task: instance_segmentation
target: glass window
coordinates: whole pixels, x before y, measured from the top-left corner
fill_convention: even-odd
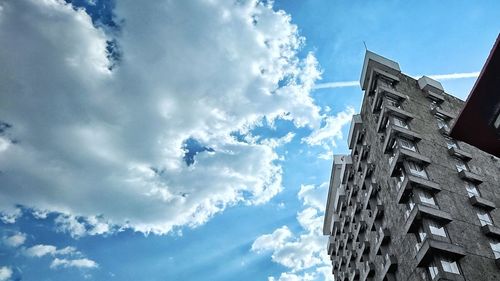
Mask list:
[[[470,182],[466,182],[466,189],[469,197],[471,197],[475,196],[480,197],[480,195],[479,190],[478,190],[476,185]]]
[[[445,139],[447,146],[448,149],[453,148],[458,148],[458,145],[456,141],[450,138],[446,137]]]
[[[460,273],[457,262],[456,261],[448,259],[449,258],[443,258],[441,261],[442,266],[444,271],[451,273],[460,274]]]
[[[477,215],[480,222],[482,226],[487,225],[493,225],[491,217],[487,211],[480,209],[477,210]]]
[[[422,226],[419,226],[418,230],[417,231],[416,236],[417,242],[415,246],[416,248],[417,253],[420,249],[427,236],[427,234],[424,230]]]
[[[455,165],[458,172],[464,171],[462,170],[468,171],[467,165],[463,161],[459,159],[455,159],[456,163]]]
[[[426,191],[421,190],[421,191],[418,192],[420,201],[423,203],[429,204],[432,205],[436,205],[435,199],[434,198],[432,194]]]
[[[388,105],[396,107],[400,108],[400,104],[398,100],[392,97],[388,96],[386,96],[385,99],[385,103]]]
[[[396,141],[393,141],[392,145],[391,146],[391,155],[389,157],[389,165],[392,164],[392,160],[394,160],[394,158],[396,155],[396,151],[397,145]]]
[[[444,128],[449,129],[448,123],[444,118],[437,116],[435,116],[437,120],[437,122],[439,129]]]
[[[405,120],[395,116],[392,117],[393,124],[395,124],[397,126],[402,127],[408,129],[409,129],[407,122]]]
[[[438,269],[435,262],[434,261],[432,262],[428,265],[428,271],[431,278],[431,280],[435,280],[433,279],[437,276],[438,272]]]
[[[406,204],[405,217],[408,218],[410,213],[413,209],[413,208],[415,205],[413,198],[412,199],[413,194],[408,195],[410,196],[407,203]]]
[[[400,144],[402,148],[403,148],[414,151],[416,152],[417,150],[415,144],[411,141],[409,140],[404,138],[400,138],[399,141]]]
[[[421,165],[412,161],[409,161],[408,164],[409,169],[411,174],[415,175],[416,176],[422,177],[426,179],[428,179],[427,173]]]
[[[500,258],[500,242],[498,241],[493,241],[489,243],[491,244],[490,245],[495,257],[495,259],[496,259]]]
[[[405,173],[403,169],[399,168],[399,176],[397,178],[397,184],[396,184],[398,191],[401,187],[401,186],[405,179]]]
[[[430,221],[429,224],[429,228],[431,233],[438,236],[447,237],[445,229],[445,227],[441,225],[434,221]]]

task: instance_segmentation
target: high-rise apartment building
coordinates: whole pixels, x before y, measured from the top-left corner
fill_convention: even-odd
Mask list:
[[[331,177],[323,230],[324,234],[329,236],[327,249],[332,261],[332,270],[336,281],[353,280],[399,280],[403,281],[432,280],[460,280],[483,281],[500,280],[500,212],[496,209],[500,204],[500,159],[472,146],[449,137],[450,128],[463,106],[464,102],[446,93],[439,82],[424,76],[417,80],[402,73],[398,64],[367,50],[360,83],[364,96],[360,114],[353,116],[348,139],[350,155],[335,155]]]

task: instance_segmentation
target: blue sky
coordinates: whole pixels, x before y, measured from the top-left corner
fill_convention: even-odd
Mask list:
[[[451,79],[453,74],[469,74],[479,72],[500,30],[500,8],[497,1],[481,1],[481,5],[468,1],[309,1],[287,0],[264,3],[248,1],[154,1],[150,3],[95,1],[21,1],[0,1],[0,105],[0,280],[330,280],[325,238],[321,236],[322,218],[333,154],[347,153],[346,137],[351,115],[359,109],[363,93],[358,86],[319,88],[322,83],[359,81],[365,47],[398,62],[403,72],[410,75],[445,75],[442,81],[446,91],[465,100],[476,78]]]

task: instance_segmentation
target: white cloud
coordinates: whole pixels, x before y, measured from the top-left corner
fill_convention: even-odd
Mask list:
[[[166,233],[178,226],[198,226],[228,206],[240,203],[259,204],[266,202],[281,190],[281,170],[273,141],[247,142],[237,140],[231,134],[237,131],[244,135],[264,118],[272,123],[277,117],[291,120],[298,126],[319,127],[321,116],[309,93],[320,74],[313,54],[300,61],[296,52],[303,42],[287,14],[255,1],[149,1],[145,3],[134,1],[118,1],[114,13],[118,21],[123,23],[119,34],[96,27],[83,9],[76,10],[62,1],[0,1],[3,8],[0,23],[0,62],[3,70],[0,82],[1,102],[9,105],[0,109],[1,121],[12,125],[2,137],[18,141],[2,150],[0,160],[0,210],[6,210],[18,204],[32,209],[43,218],[49,212],[60,212],[57,228],[76,237],[101,234],[125,227],[144,232]],[[213,150],[196,154],[194,165],[187,166],[183,158],[185,153],[183,142],[191,137]],[[108,40],[117,40],[121,55],[118,65],[111,71],[106,45]],[[286,137],[281,143],[292,140]]]
[[[11,247],[17,247],[23,245],[26,240],[26,234],[19,232],[7,237],[4,237],[3,241],[4,243],[5,244]]]
[[[317,157],[324,159],[331,159],[333,156],[333,148],[336,147],[336,141],[343,139],[342,131],[343,127],[351,122],[352,117],[355,112],[353,107],[347,107],[344,111],[340,111],[335,115],[331,116],[327,115],[324,116],[324,124],[323,126],[312,131],[312,132],[309,136],[302,138],[302,142],[304,142],[312,146],[322,146],[325,151]]]
[[[41,257],[47,255],[52,255],[56,253],[57,249],[55,246],[49,245],[44,245],[40,244],[31,247],[24,250],[24,254],[27,256],[32,257]]]
[[[308,206],[312,206],[320,211],[324,211],[325,207],[328,190],[329,187],[327,182],[326,182],[318,186],[312,185],[301,185],[301,187],[298,194],[298,198],[302,200],[304,205]]]
[[[2,266],[1,268],[0,266],[0,281],[5,281],[9,280],[12,276],[13,272],[11,268],[6,266]]]
[[[472,78],[477,78],[481,72],[465,72],[463,73],[453,73],[445,74],[425,75],[433,79],[442,81],[447,80],[463,79]],[[339,88],[350,87],[355,87],[359,86],[359,81],[339,81],[335,82],[330,82],[318,83],[312,88],[317,89]],[[413,78],[418,79],[424,75],[414,75]]]
[[[52,262],[50,266],[50,268],[54,269],[62,267],[65,268],[71,267],[82,268],[90,269],[91,268],[97,268],[98,264],[94,261],[86,258],[78,259],[68,259],[62,258],[64,259],[55,258]]]
[[[310,281],[315,280],[315,276],[313,274],[307,273],[302,274],[304,275],[299,275],[291,273],[289,273],[283,272],[278,279],[271,277],[268,278],[268,281]]]
[[[353,87],[359,86],[359,81],[340,81],[336,82],[331,82],[319,83],[314,86],[314,89],[336,88]]]
[[[326,183],[317,186],[311,185],[302,185],[298,195],[302,201],[305,208],[297,214],[297,220],[304,230],[303,234],[295,235],[290,232],[288,226],[283,226],[277,229],[271,234],[265,234],[257,238],[253,244],[251,250],[260,254],[264,250],[271,251],[271,257],[273,261],[282,265],[290,269],[290,272],[283,272],[277,280],[275,277],[269,277],[269,281],[320,280],[333,280],[333,275],[327,273],[330,267],[330,260],[326,252],[326,239],[322,234],[323,213],[326,196],[325,192],[327,187]],[[322,193],[324,197],[321,200]]]
[[[42,257],[46,255],[65,255],[80,254],[76,249],[75,247],[69,246],[66,247],[61,249],[57,249],[57,247],[50,245],[39,244],[34,246],[27,248],[23,250],[24,254],[29,257]]]
[[[283,247],[284,243],[293,235],[286,225],[282,227],[277,229],[271,234],[266,234],[259,237],[255,240],[251,247],[252,251],[258,252],[258,253],[269,250],[272,250]]]
[[[18,218],[22,216],[22,212],[21,209],[16,207],[12,205],[8,206],[7,206],[2,210],[0,210],[0,219],[3,223],[7,224],[11,224],[15,223]]]

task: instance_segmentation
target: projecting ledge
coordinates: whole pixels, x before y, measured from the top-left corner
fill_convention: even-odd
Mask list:
[[[487,236],[496,238],[500,238],[500,228],[497,227],[492,225],[485,225],[481,227],[481,231]]]
[[[452,244],[448,242],[439,241],[432,239],[428,238],[423,244],[416,256],[417,264],[420,267],[428,265],[434,258],[434,256],[439,255],[449,257],[454,259],[458,259],[466,255],[464,248],[458,245]]]

